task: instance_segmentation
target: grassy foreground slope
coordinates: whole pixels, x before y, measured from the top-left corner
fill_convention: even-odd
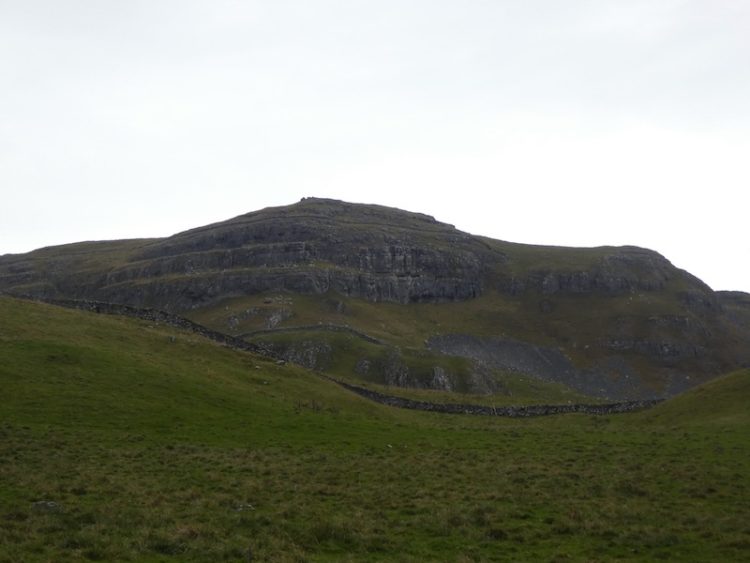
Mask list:
[[[750,370],[742,370],[710,381],[661,405],[647,413],[641,415],[643,419],[653,423],[676,424],[686,427],[692,426],[713,427],[720,431],[743,427],[750,428]]]
[[[649,412],[605,418],[573,416],[528,420],[474,418],[396,410],[367,402],[306,371],[226,349],[193,335],[161,326],[0,298],[0,382],[4,395],[0,412],[0,561],[138,560],[153,561],[326,561],[506,561],[622,560],[745,561],[750,547],[750,452],[748,446],[747,371],[716,381]]]

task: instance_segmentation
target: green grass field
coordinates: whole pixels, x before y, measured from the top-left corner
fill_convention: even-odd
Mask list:
[[[606,417],[575,415],[525,420],[446,415],[399,410],[368,402],[307,371],[231,350],[168,327],[0,298],[0,561],[627,561],[747,561],[750,555],[750,370],[723,377],[647,412]]]

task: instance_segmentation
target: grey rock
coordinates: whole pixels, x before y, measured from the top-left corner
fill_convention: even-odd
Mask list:
[[[358,360],[355,366],[355,373],[360,376],[366,378],[370,373],[371,368],[372,364],[370,360],[365,358],[363,358]]]
[[[419,382],[410,376],[409,369],[407,365],[403,362],[399,353],[392,348],[388,353],[386,359],[380,367],[383,380],[386,385],[390,385],[404,387],[422,387]]]
[[[46,500],[40,500],[32,503],[32,509],[37,512],[49,513],[62,512],[62,506],[58,503],[54,501]]]
[[[266,328],[269,329],[275,328],[277,325],[286,320],[292,318],[293,314],[289,309],[280,309],[272,312],[268,317],[265,324]]]
[[[429,384],[429,388],[438,390],[451,391],[453,390],[453,385],[445,370],[442,367],[436,366],[433,369],[433,377]]]
[[[559,350],[508,339],[479,337],[461,334],[439,335],[428,340],[427,347],[433,351],[472,359],[482,366],[530,376],[544,381],[560,383],[588,395],[602,398],[653,399],[662,397],[669,390],[664,388],[656,389],[645,380],[623,359],[613,356],[597,363],[589,369],[579,369]]]

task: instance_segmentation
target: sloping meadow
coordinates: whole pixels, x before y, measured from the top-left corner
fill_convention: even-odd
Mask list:
[[[412,412],[370,403],[307,371],[222,347],[197,336],[159,325],[0,298],[0,383],[4,392],[0,414],[0,561],[137,560],[216,561],[359,561],[612,560],[741,561],[750,551],[750,458],[747,405],[749,371],[732,374],[646,412],[605,417],[574,415],[522,420]]]

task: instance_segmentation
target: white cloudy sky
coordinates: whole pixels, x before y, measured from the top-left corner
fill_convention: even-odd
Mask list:
[[[750,194],[750,3],[746,0],[339,0],[65,0],[0,0],[0,254],[79,240],[162,236],[271,205],[289,204],[309,195],[388,205],[427,213],[469,232],[517,242],[583,246],[634,244],[654,249],[716,288],[750,290],[750,243],[746,223]]]

